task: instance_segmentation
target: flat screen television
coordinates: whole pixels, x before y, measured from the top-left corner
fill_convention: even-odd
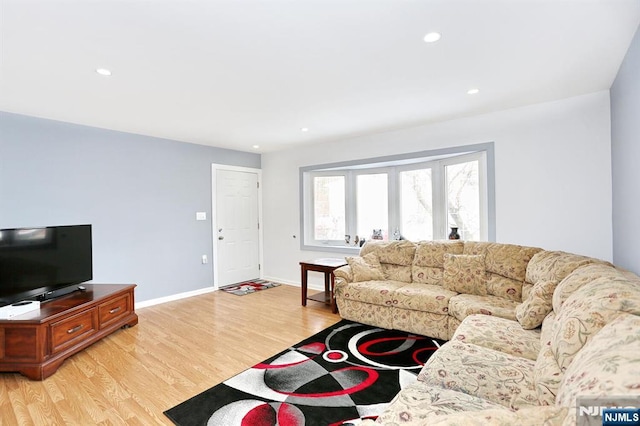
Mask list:
[[[70,292],[75,290],[73,286],[93,279],[92,256],[92,232],[91,225],[74,225],[72,226],[55,226],[34,228],[0,229],[0,307],[25,300],[43,300]]]

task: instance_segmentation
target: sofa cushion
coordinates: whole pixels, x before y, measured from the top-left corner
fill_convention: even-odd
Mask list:
[[[549,281],[540,281],[535,284],[525,300],[521,304],[516,307],[516,317],[518,321],[524,329],[533,329],[539,327],[546,316],[552,309],[552,298],[556,283]]]
[[[408,266],[412,265],[415,254],[416,245],[409,241],[378,241],[370,240],[361,248],[360,255],[363,256],[372,252],[376,253],[381,263]]]
[[[449,314],[461,321],[470,315],[477,314],[491,315],[516,321],[515,312],[518,302],[508,300],[494,296],[489,295],[485,296],[481,296],[464,294],[460,294],[450,299],[449,308]]]
[[[414,260],[412,264],[412,276],[413,282],[437,285],[442,285],[443,280],[444,258],[444,254],[463,254],[464,243],[462,241],[442,240],[444,241],[424,241],[417,244]]]
[[[558,283],[578,267],[593,263],[605,263],[594,258],[558,251],[540,251],[533,256],[527,267],[526,274],[526,281],[532,284],[542,281],[550,281]]]
[[[539,405],[532,374],[534,365],[534,361],[471,344],[454,341],[450,341],[444,345],[430,357],[418,376],[418,380],[427,384],[470,394],[513,409],[534,405]]]
[[[393,304],[393,292],[397,289],[405,285],[407,283],[387,280],[375,280],[371,281],[353,282],[342,288],[340,292],[341,296],[345,299],[378,305],[391,307]]]
[[[346,260],[351,270],[353,281],[358,282],[374,280],[384,280],[385,278],[378,257],[375,253],[370,253],[363,256],[346,257]]]
[[[611,265],[603,263],[593,263],[578,268],[573,271],[564,278],[557,286],[553,294],[552,301],[554,312],[560,312],[562,306],[569,296],[586,284],[598,279],[610,278],[610,279],[623,277],[625,278],[624,274]]]
[[[449,299],[458,293],[447,290],[441,286],[425,284],[418,284],[414,283],[405,285],[396,289],[392,295],[393,301],[393,305],[398,308],[428,312],[440,314],[448,314]]]
[[[480,255],[460,255],[444,254],[444,274],[443,285],[445,289],[459,293],[470,294],[474,294],[482,296],[486,295],[486,281],[484,263],[484,257]]]
[[[532,360],[536,360],[540,349],[540,331],[536,330],[524,330],[518,322],[498,317],[483,315],[472,315],[465,318],[456,330],[451,340],[469,343]]]
[[[416,244],[406,240],[398,241],[380,241],[370,240],[360,249],[360,255],[363,256],[372,253],[376,254],[381,264],[382,270],[387,280],[400,281],[407,283],[412,282],[412,264],[415,254]]]
[[[376,419],[376,424],[395,425],[422,425],[429,424],[429,420],[436,416],[442,416],[463,411],[469,411],[473,412],[490,408],[504,408],[503,406],[469,394],[436,386],[431,386],[418,381],[409,385],[396,395],[382,414]]]
[[[542,249],[509,244],[483,242],[465,242],[464,254],[480,254],[485,256],[485,267],[488,277],[488,281],[487,290],[489,294],[515,301],[522,302],[522,288],[526,275],[526,270],[529,260]]]
[[[591,339],[577,355],[566,371],[557,396],[557,405],[568,407],[575,406],[577,396],[609,396],[613,395],[628,396],[640,395],[640,364],[639,360],[640,348],[640,317],[630,314],[621,314],[604,327]]]

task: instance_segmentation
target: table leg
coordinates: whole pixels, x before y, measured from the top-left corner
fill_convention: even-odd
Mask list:
[[[306,306],[307,300],[307,271],[306,267],[302,266],[301,267],[301,286],[302,306]]]

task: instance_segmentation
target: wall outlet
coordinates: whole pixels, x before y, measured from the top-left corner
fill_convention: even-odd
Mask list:
[[[201,261],[202,259],[202,264],[206,264],[208,263],[208,259],[207,255],[202,255]]]

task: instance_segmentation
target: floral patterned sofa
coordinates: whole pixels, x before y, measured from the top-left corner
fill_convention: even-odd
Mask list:
[[[375,422],[366,420],[363,424],[427,425],[575,425],[578,417],[577,400],[582,397],[640,396],[640,277],[599,260],[567,253],[490,243],[446,242],[417,243],[395,242],[367,248],[338,273],[336,293],[339,308],[362,315],[355,321],[383,319],[378,325],[398,328],[411,323],[409,331],[433,336],[433,330],[449,334],[450,340],[431,356],[414,382],[402,389]],[[451,264],[451,250],[482,257],[485,262],[484,281],[468,281],[486,287],[486,296],[450,291],[435,296],[448,296],[449,306],[434,321],[423,323],[421,332],[415,319],[408,323],[403,317],[411,314],[407,301],[395,301],[407,296],[403,282],[417,294],[416,284],[444,287],[446,276],[461,267]],[[384,261],[404,262],[401,252],[415,246],[412,274],[426,273],[418,268],[425,258],[417,260],[422,244],[431,246],[426,252],[442,252],[442,270],[429,269],[435,284],[398,281],[402,264],[384,268]],[[374,257],[378,258],[383,279],[369,281],[383,295],[366,303],[390,300],[387,311],[378,312],[378,308],[355,306],[354,300],[364,301],[366,296],[350,294],[355,290],[360,292],[366,281],[358,281],[360,268],[377,267]],[[461,296],[474,307],[451,315],[453,299]],[[494,256],[500,252],[511,253],[510,261],[500,261]],[[504,277],[512,284],[519,280],[515,276],[521,277],[521,286],[506,288]],[[395,256],[367,256],[380,251],[396,252]],[[496,302],[503,310],[491,311],[496,304],[495,297],[515,303]],[[520,264],[528,255],[523,274]],[[429,287],[430,294],[437,293],[437,288]],[[479,308],[479,302],[487,302],[484,308]],[[486,309],[486,313],[472,312],[479,309]],[[511,299],[500,295],[505,290]],[[460,312],[470,313],[460,319]],[[455,261],[468,261],[463,257]]]

